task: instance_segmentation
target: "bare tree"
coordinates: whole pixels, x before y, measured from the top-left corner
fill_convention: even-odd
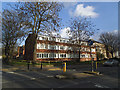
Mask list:
[[[88,19],[90,18],[86,18],[82,17],[84,18],[80,17],[82,18],[78,17],[74,17],[76,18],[72,18],[70,21],[70,26],[69,24],[70,30],[69,32],[68,30],[68,33],[70,37],[70,39],[74,40],[74,41],[80,45],[79,52],[79,60],[80,58],[80,54],[81,46],[81,42],[82,40],[87,41],[90,37],[91,36],[93,35],[96,30],[97,30],[99,29],[95,29],[95,25]]]
[[[25,36],[25,33],[28,33],[23,30],[28,27],[23,27],[21,22],[22,22],[25,20],[21,18],[23,17],[21,17],[15,12],[11,10],[12,11],[6,10],[4,10],[2,14],[2,43],[5,51],[6,59],[5,58],[6,62],[7,63],[8,63],[10,58],[12,58],[14,49],[16,44],[17,44],[17,41],[20,40],[22,41],[24,38],[21,37]]]
[[[24,25],[30,26],[31,30],[30,28],[30,33],[31,31],[33,35],[34,33],[33,37],[34,36],[33,38],[35,38],[35,43],[33,49],[34,47],[33,55],[34,53],[33,57],[33,61],[37,60],[36,59],[36,54],[37,38],[38,34],[42,34],[46,33],[46,32],[50,34],[51,33],[55,30],[56,31],[60,24],[58,23],[60,22],[59,13],[62,8],[63,5],[61,3],[55,2],[21,2],[18,4],[16,4],[15,11],[16,9],[19,13],[20,11],[21,16],[23,16],[26,20],[26,22],[24,22]]]
[[[117,50],[118,52],[118,35],[114,33],[106,32],[104,34],[103,32],[100,36],[99,40],[105,45],[107,57],[109,57],[109,53],[111,53],[113,59],[113,52],[114,54]]]

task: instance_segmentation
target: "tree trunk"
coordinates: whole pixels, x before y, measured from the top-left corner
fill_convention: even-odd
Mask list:
[[[112,56],[113,59],[113,52],[111,52]]]
[[[9,64],[9,55],[10,51],[8,46],[6,44],[5,51],[5,57],[6,55],[5,60],[5,64]]]
[[[80,51],[81,47],[80,46],[79,53],[79,60],[78,60],[80,63]]]
[[[6,55],[5,62],[5,64],[9,64],[9,57],[10,56]]]
[[[108,46],[105,46],[106,50],[106,55],[108,59],[109,57]]]
[[[33,45],[33,62],[35,62],[37,57],[36,55],[37,43],[37,36],[38,35],[34,34],[34,39],[35,41]]]
[[[81,56],[80,58],[81,52],[81,41],[79,41],[80,48],[79,49],[79,63],[81,58]]]

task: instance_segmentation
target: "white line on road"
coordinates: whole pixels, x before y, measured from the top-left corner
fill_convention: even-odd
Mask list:
[[[103,86],[96,84],[95,86],[99,88],[105,88]]]
[[[25,75],[13,72],[6,72],[9,73],[16,74],[17,75],[25,77],[33,80],[34,77],[32,77]]]
[[[13,72],[6,72],[9,73],[15,73]]]
[[[21,76],[23,76],[32,80],[35,80],[36,78],[26,75],[20,74],[21,73],[11,72],[6,72],[8,73],[15,74]],[[54,76],[46,74],[40,73],[38,74],[45,76],[44,78],[47,77],[51,78],[49,77],[54,77]],[[41,78],[41,77],[40,76],[40,78]]]
[[[31,78],[31,80],[35,80],[37,78]]]
[[[14,74],[25,77],[31,80],[34,80],[39,82],[40,80],[36,78],[25,75],[14,72],[15,73],[11,72],[5,72],[8,73]],[[45,85],[45,83],[40,85],[42,85],[42,87],[49,88],[51,87]],[[6,83],[5,81],[4,83]],[[42,80],[42,82],[43,82],[43,81]]]
[[[53,76],[46,76],[49,77],[55,77]]]
[[[110,87],[102,85],[95,83],[95,87],[102,88],[110,88]]]

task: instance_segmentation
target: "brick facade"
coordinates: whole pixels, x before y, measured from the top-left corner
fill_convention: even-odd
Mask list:
[[[23,57],[27,60],[33,60],[33,54],[35,41],[36,39],[35,40],[35,35],[33,34],[29,34],[29,35],[25,42],[25,57]]]
[[[73,44],[70,40],[61,38],[55,38],[55,36],[53,40],[50,39],[54,37],[42,36],[44,35],[39,35],[37,38],[37,45],[36,54],[37,58],[36,61],[69,61],[74,60],[72,61],[79,60],[79,53],[80,53],[80,61],[89,61],[91,60],[90,55],[90,48],[87,44],[87,42],[83,41],[82,40],[83,44],[83,46],[81,43],[81,45],[74,43]],[[35,36],[34,34],[30,34],[26,40],[25,43],[25,59],[28,60],[33,60],[34,42],[35,44]],[[96,48],[95,46],[91,46],[91,47],[93,50],[91,53],[94,58],[95,61],[96,59],[96,52],[95,48]],[[80,52],[79,52],[79,49],[81,49]],[[62,41],[63,39],[64,41],[64,42]]]

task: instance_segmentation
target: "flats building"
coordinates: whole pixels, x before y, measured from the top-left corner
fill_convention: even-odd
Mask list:
[[[36,61],[72,61],[70,60],[74,61],[76,60],[85,61],[89,61],[91,60],[90,53],[90,47],[88,46],[88,42],[84,41],[81,41],[81,42],[79,45],[78,42],[69,40],[69,39],[57,37],[53,37],[49,36],[38,35],[37,39],[37,43],[36,54],[37,58]],[[34,37],[33,34],[30,34],[26,40],[25,43],[25,58],[28,60],[33,60],[33,50],[34,50],[33,46],[35,41],[33,40],[36,40],[32,37]],[[91,52],[92,58],[94,58],[95,61],[96,59],[96,47],[92,46],[91,47]]]

